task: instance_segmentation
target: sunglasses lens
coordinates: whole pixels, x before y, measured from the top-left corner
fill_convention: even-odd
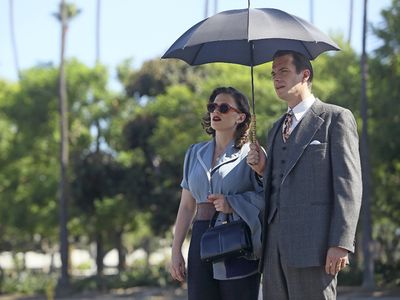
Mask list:
[[[222,103],[219,107],[219,111],[224,114],[225,113],[227,113],[228,112],[230,108],[228,104],[224,103]]]
[[[213,113],[217,107],[218,106],[214,103],[210,103],[207,105],[207,109],[209,113]]]

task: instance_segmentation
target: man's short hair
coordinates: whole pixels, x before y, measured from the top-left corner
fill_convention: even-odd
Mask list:
[[[273,59],[286,55],[291,55],[293,58],[293,63],[295,66],[297,74],[306,69],[310,70],[310,75],[308,81],[309,85],[310,84],[312,83],[313,75],[313,69],[310,60],[302,54],[298,52],[290,50],[279,50],[274,54]]]

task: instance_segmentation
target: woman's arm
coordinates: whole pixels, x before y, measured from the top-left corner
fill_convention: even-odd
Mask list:
[[[184,259],[182,255],[182,245],[184,241],[195,213],[196,209],[196,202],[189,190],[182,189],[180,205],[179,208],[176,221],[173,241],[172,248],[171,267],[170,272],[172,277],[177,280],[183,282],[185,279],[185,263]]]

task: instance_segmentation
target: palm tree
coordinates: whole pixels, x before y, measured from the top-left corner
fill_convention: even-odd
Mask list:
[[[310,23],[312,23],[313,25],[314,21],[314,1],[312,0],[310,0]]]
[[[96,9],[96,64],[100,62],[100,20],[101,4],[101,0],[97,0]]]
[[[14,63],[18,77],[19,79],[20,77],[20,70],[19,65],[18,54],[15,36],[14,19],[14,13],[13,4],[13,0],[9,0],[9,10],[10,30],[10,34],[12,47],[13,51],[14,59]]]
[[[352,32],[353,16],[354,8],[353,10],[354,6],[354,0],[350,0],[350,9],[349,13],[350,11],[349,18],[349,25],[348,40],[349,45],[351,42]]]
[[[363,287],[368,288],[372,288],[375,286],[374,277],[374,263],[372,255],[372,236],[370,202],[370,170],[368,152],[368,143],[367,138],[368,120],[367,113],[368,109],[367,100],[367,59],[366,48],[367,26],[367,0],[364,0],[363,25],[362,51],[361,62],[361,107],[362,127],[360,151],[361,153],[362,175],[363,184],[362,209],[362,232],[363,240],[362,244],[364,260],[363,283]]]
[[[215,0],[214,3],[214,14],[217,14],[218,10],[218,0]]]
[[[62,265],[61,270],[61,276],[58,283],[60,291],[65,290],[69,285],[69,272],[68,268],[69,262],[69,254],[68,231],[67,227],[68,219],[69,185],[67,173],[69,162],[69,146],[68,137],[69,133],[68,112],[68,103],[66,87],[65,71],[64,67],[65,63],[65,54],[66,36],[68,29],[68,25],[72,18],[78,15],[80,11],[72,4],[65,3],[65,0],[61,0],[59,12],[54,14],[61,24],[61,47],[59,73],[59,100],[60,122],[61,139],[60,144],[60,170],[59,197],[59,211],[60,233],[60,252]]]

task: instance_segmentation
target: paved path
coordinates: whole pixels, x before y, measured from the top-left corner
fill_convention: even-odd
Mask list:
[[[105,294],[84,294],[60,298],[55,298],[62,300],[126,300],[130,299],[141,300],[186,300],[186,290],[178,288],[159,288],[137,287],[124,290],[118,290]],[[364,291],[359,288],[353,288],[340,287],[337,300],[400,300],[400,288],[389,290]],[[0,300],[46,300],[46,298],[42,296],[32,297],[11,295],[9,296],[0,296]]]

